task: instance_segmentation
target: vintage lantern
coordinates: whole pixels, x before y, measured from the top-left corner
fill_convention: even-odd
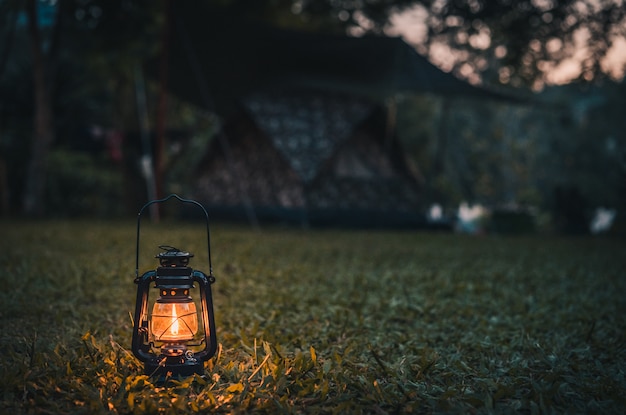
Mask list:
[[[173,194],[165,198],[148,202],[138,213],[137,225],[135,282],[137,286],[137,294],[132,341],[132,350],[135,356],[145,364],[145,373],[158,378],[156,382],[162,382],[169,378],[185,377],[203,373],[205,361],[211,358],[215,353],[217,346],[211,287],[215,279],[212,272],[208,215],[201,203]],[[164,202],[172,198],[199,207],[203,212],[206,219],[209,274],[190,268],[189,261],[195,255],[168,245],[160,245],[161,252],[156,256],[160,265],[154,270],[148,271],[139,276],[139,246],[141,215],[145,209],[153,204]],[[158,297],[151,302],[149,292],[152,283],[158,292]],[[191,295],[199,292],[198,303]]]

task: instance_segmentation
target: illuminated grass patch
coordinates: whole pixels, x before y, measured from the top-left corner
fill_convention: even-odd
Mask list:
[[[192,413],[205,410],[215,413],[349,413],[516,412],[623,413],[626,408],[626,242],[608,239],[590,239],[474,237],[410,232],[324,231],[270,228],[261,232],[220,225],[212,227],[212,254],[217,282],[213,285],[219,347],[217,355],[206,365],[205,376],[174,382],[168,389],[154,386],[130,351],[131,319],[135,299],[134,270],[135,228],[133,222],[56,222],[1,224],[0,265],[2,288],[0,295],[0,350],[0,413],[94,414],[99,413]],[[153,268],[157,244],[170,244],[196,253],[191,266],[206,271],[204,227],[191,224],[172,223],[146,226],[140,263]]]

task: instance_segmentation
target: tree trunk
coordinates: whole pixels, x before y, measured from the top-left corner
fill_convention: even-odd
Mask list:
[[[55,137],[50,92],[47,80],[48,62],[42,46],[41,32],[38,25],[38,21],[36,0],[28,0],[26,4],[32,55],[34,102],[34,129],[31,148],[31,157],[28,167],[26,181],[23,196],[23,211],[26,215],[35,216],[41,216],[45,211],[44,199],[45,193],[47,159],[50,149]]]
[[[5,40],[5,45],[3,46],[2,53],[0,56],[0,79],[1,79],[6,69],[15,35],[16,25],[18,17],[18,10],[13,10],[9,9],[11,16],[7,19],[9,23]],[[6,159],[6,155],[0,155],[0,216],[8,215],[10,210],[9,194],[8,173]],[[3,104],[0,102],[0,112],[1,114]],[[0,141],[2,141],[2,137],[0,135]]]

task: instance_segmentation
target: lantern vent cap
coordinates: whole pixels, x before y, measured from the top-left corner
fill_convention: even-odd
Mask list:
[[[160,253],[155,256],[155,258],[164,259],[173,259],[186,258],[190,258],[194,256],[192,253],[180,250],[180,249],[167,245],[159,245],[159,248],[165,251]]]

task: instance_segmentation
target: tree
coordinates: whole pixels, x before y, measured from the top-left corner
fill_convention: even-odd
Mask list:
[[[121,79],[129,78],[132,83],[132,68],[142,61],[147,54],[154,52],[156,43],[151,37],[160,5],[139,0],[130,2],[89,0],[83,1],[60,0],[55,2],[42,0],[27,0],[23,2],[15,1],[4,7],[16,15],[20,14],[25,16],[31,60],[33,101],[33,130],[28,164],[21,196],[23,214],[39,216],[46,212],[45,197],[48,157],[52,147],[58,143],[57,136],[60,126],[59,114],[65,119],[72,117],[67,113],[57,113],[61,110],[72,110],[60,104],[75,103],[78,98],[83,100],[80,111],[94,103],[95,97],[106,95],[113,96],[110,92]],[[18,49],[8,45],[2,51],[1,70],[11,58],[9,51]],[[100,108],[99,121],[104,122],[106,110]],[[114,109],[125,108],[124,105],[110,105]],[[13,37],[10,31],[6,36],[9,43]],[[42,16],[41,10],[48,12]]]
[[[23,196],[23,212],[30,215],[42,215],[44,206],[43,201],[45,186],[46,160],[55,136],[51,98],[51,88],[58,51],[58,44],[60,27],[61,7],[58,7],[50,41],[50,47],[44,51],[43,36],[38,15],[37,0],[28,0],[25,5],[28,18],[28,29],[30,36],[30,48],[32,53],[34,104],[34,128],[31,152],[31,158],[29,163],[25,188]]]
[[[546,74],[558,64],[573,56],[576,50],[585,50],[580,70],[580,78],[589,81],[593,79],[606,77],[608,71],[603,66],[603,60],[615,42],[626,37],[626,6],[623,0],[609,1],[569,0],[371,0],[366,2],[349,0],[284,0],[263,3],[288,6],[299,22],[316,22],[318,27],[338,27],[356,33],[383,33],[390,30],[390,23],[398,13],[410,10],[421,12],[425,32],[418,49],[426,55],[434,45],[448,45],[460,55],[453,70],[465,75],[471,72],[486,72],[489,81],[539,87],[543,86]],[[247,3],[241,0],[230,4]],[[496,73],[488,72],[494,68]]]

